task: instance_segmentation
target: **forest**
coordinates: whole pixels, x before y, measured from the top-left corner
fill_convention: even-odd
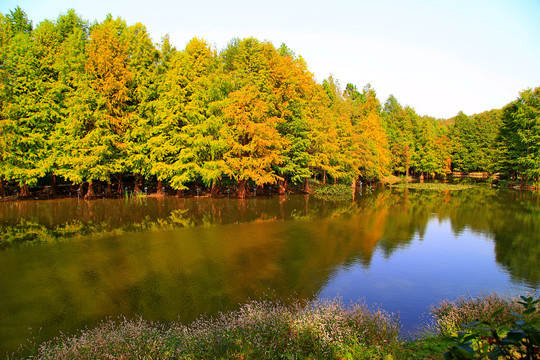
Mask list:
[[[375,181],[389,175],[433,178],[446,175],[453,171],[498,173],[520,182],[537,183],[540,175],[540,88],[522,90],[517,99],[504,107],[469,116],[461,112],[456,117],[444,120],[417,114],[411,106],[402,106],[393,95],[381,104],[374,88],[368,84],[361,88],[349,83],[344,87],[331,76],[318,84],[303,58],[284,45],[278,46],[253,38],[233,39],[219,52],[203,40],[195,37],[182,49],[175,48],[167,35],[155,44],[143,24],[127,25],[124,20],[108,15],[104,21],[90,23],[71,10],[54,20],[45,20],[34,26],[22,9],[18,7],[7,14],[0,14],[0,197],[13,196],[13,188],[18,197],[29,197],[31,188],[38,186],[50,196],[56,195],[60,183],[88,198],[123,194],[127,184],[134,193],[150,190],[160,193],[175,191],[180,197],[202,191],[217,196],[228,194],[242,198],[254,193],[274,192],[282,194],[292,188],[308,192],[309,180],[314,178],[323,183],[353,184],[359,181]]]

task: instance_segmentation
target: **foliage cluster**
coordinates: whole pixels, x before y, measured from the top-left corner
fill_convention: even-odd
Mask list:
[[[452,157],[452,168],[456,171],[472,172],[476,171],[491,172],[500,172],[508,176],[513,180],[537,184],[540,174],[540,87],[533,89],[528,89],[521,92],[516,100],[511,102],[502,109],[488,111],[470,117],[460,112],[454,119],[455,124],[451,127],[450,136],[453,144]]]
[[[226,313],[214,318],[200,318],[189,325],[174,323],[164,325],[145,321],[141,319],[125,319],[104,321],[94,329],[84,330],[73,336],[62,336],[39,346],[31,359],[75,359],[131,358],[188,359],[194,358],[217,359],[334,359],[338,358],[365,359],[381,358],[395,352],[399,345],[399,323],[396,318],[378,309],[371,309],[359,302],[346,307],[340,300],[327,300],[307,303],[298,301],[289,306],[279,302],[253,301],[242,306],[239,310]]]
[[[507,323],[513,319],[513,313],[520,313],[521,307],[511,298],[504,297],[494,294],[484,294],[476,298],[468,297],[462,297],[452,300],[444,300],[430,309],[431,314],[436,322],[438,332],[446,336],[455,336],[464,329],[463,324],[467,324],[482,318],[485,321],[496,322],[500,324]],[[499,309],[503,309],[503,311],[496,313]]]
[[[283,45],[278,48],[253,38],[234,39],[219,53],[202,40],[195,38],[182,50],[177,50],[165,36],[158,46],[154,45],[144,25],[139,23],[129,26],[122,19],[109,16],[102,22],[90,24],[72,10],[52,21],[46,20],[34,27],[21,8],[0,16],[0,196],[5,194],[5,181],[20,185],[20,196],[29,196],[28,188],[47,178],[52,179],[50,195],[54,195],[56,177],[77,185],[86,184],[88,198],[103,190],[106,195],[123,191],[122,174],[135,177],[135,191],[139,191],[144,180],[158,181],[158,192],[165,185],[180,191],[206,186],[214,194],[219,193],[222,182],[234,182],[233,190],[241,197],[246,196],[248,186],[277,185],[282,194],[290,183],[308,186],[308,178],[317,177],[325,184],[328,178],[335,182],[350,183],[360,177],[369,180],[376,179],[395,171],[440,174],[449,171],[449,140],[446,129],[433,118],[419,116],[410,108],[403,109],[393,97],[382,107],[373,88],[368,85],[360,91],[350,83],[344,91],[332,77],[318,84],[302,58]]]
[[[496,359],[500,358],[509,359],[540,359],[540,310],[536,304],[540,303],[540,298],[535,300],[532,296],[526,297],[522,295],[515,305],[521,305],[520,313],[514,312],[508,313],[509,309],[508,304],[500,307],[487,316],[491,319],[486,321],[486,316],[478,318],[474,321],[460,325],[466,329],[459,331],[455,339],[455,343],[445,354],[445,359]]]

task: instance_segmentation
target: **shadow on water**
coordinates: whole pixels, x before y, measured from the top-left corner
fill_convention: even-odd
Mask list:
[[[360,278],[366,286],[348,286],[352,297],[370,297],[385,280],[375,269],[435,240],[428,232],[433,221],[450,224],[448,237],[452,239],[467,235],[494,248],[495,254],[489,257],[513,283],[526,288],[537,289],[540,282],[537,260],[540,254],[540,205],[538,197],[530,193],[495,191],[483,187],[459,192],[427,192],[407,190],[383,189],[357,196],[353,202],[322,201],[309,196],[293,196],[249,199],[171,198],[145,198],[81,201],[71,199],[31,202],[0,203],[0,227],[3,250],[0,255],[0,352],[12,351],[29,336],[29,327],[36,334],[41,327],[41,340],[48,340],[60,331],[69,333],[95,324],[106,316],[140,315],[149,320],[190,322],[202,313],[211,314],[236,308],[247,300],[264,297],[313,299],[321,294],[326,294],[350,272],[369,273],[374,285],[369,289],[367,277]],[[392,273],[391,277],[404,282],[413,273],[408,264],[401,265],[403,274]],[[455,267],[459,269],[460,253],[456,250]],[[407,302],[408,292],[402,292],[400,302]],[[467,274],[463,274],[454,281],[463,281]]]

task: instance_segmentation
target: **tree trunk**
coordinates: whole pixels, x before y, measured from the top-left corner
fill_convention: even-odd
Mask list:
[[[0,178],[0,198],[4,198],[5,196],[5,192],[3,180],[4,179]]]
[[[142,175],[138,174],[136,174],[136,177],[134,187],[134,193],[138,194],[139,193],[141,192],[141,189],[143,181]]]
[[[278,180],[278,195],[285,195],[286,193],[286,183],[282,180]]]
[[[323,171],[323,184],[321,185],[326,185],[326,171]]]
[[[84,198],[87,199],[92,199],[96,197],[93,181],[89,181],[88,186],[88,190]]]
[[[105,196],[109,197],[110,195],[111,197],[112,190],[111,192],[112,186],[112,185],[110,181],[107,181],[107,187],[105,191]]]
[[[220,177],[216,183],[215,179],[212,183],[211,190],[211,197],[216,197],[218,194],[221,188],[221,179]]]
[[[164,191],[162,181],[160,180],[158,180],[157,189],[157,194],[160,195],[164,195]]]
[[[238,198],[244,198],[246,197],[247,189],[247,184],[245,180],[239,180],[237,185],[238,189]]]
[[[26,198],[30,197],[30,193],[28,187],[28,186],[25,182],[20,188],[20,197],[22,198]]]
[[[123,191],[122,174],[118,174],[117,176],[118,182],[117,193],[122,195]]]
[[[334,178],[334,185],[337,185],[338,180],[336,179],[338,178]]]
[[[57,178],[55,174],[52,174],[51,180],[50,195],[52,196],[56,196],[57,192]]]
[[[303,192],[305,193],[309,193],[309,178],[306,177],[304,180],[303,188]]]

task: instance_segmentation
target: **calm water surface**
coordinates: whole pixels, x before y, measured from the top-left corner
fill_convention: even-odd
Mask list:
[[[73,199],[0,203],[0,238],[13,244],[0,249],[0,355],[14,350],[30,336],[46,341],[62,332],[73,333],[82,328],[93,326],[108,316],[140,316],[149,320],[190,322],[202,313],[211,314],[235,308],[250,299],[269,298],[323,298],[341,296],[345,302],[362,299],[399,314],[405,331],[413,331],[420,326],[428,307],[444,298],[495,291],[510,295],[537,291],[540,283],[540,201],[538,195],[522,192],[496,191],[485,187],[456,192],[429,192],[382,189],[357,195],[354,201],[334,203],[300,195],[256,199],[160,198],[81,201]]]

